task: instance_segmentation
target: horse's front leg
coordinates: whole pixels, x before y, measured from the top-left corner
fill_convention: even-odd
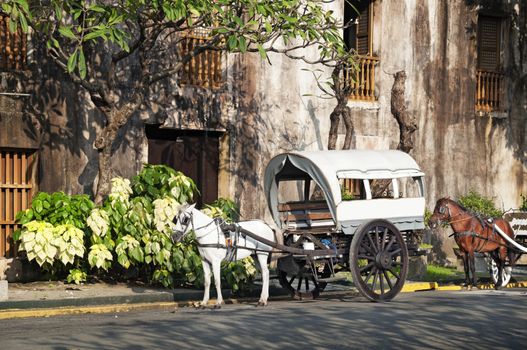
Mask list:
[[[202,307],[206,307],[208,303],[210,296],[210,290],[211,280],[210,281],[211,274],[211,268],[210,264],[206,261],[202,259],[202,263],[204,274],[204,294],[203,299],[200,306]]]
[[[214,278],[216,290],[217,292],[217,301],[215,305],[216,308],[220,308],[223,303],[224,303],[221,291],[221,258],[216,259],[215,257],[212,261],[212,270]]]
[[[259,263],[262,277],[262,289],[260,299],[258,302],[258,306],[266,306],[269,294],[269,271],[267,263],[268,263],[268,254],[257,254],[257,258]]]
[[[472,285],[473,287],[477,287],[477,282],[475,264],[475,257],[474,252],[470,252],[472,253],[469,253],[469,261],[470,271],[472,275]]]
[[[465,277],[465,285],[467,288],[470,284],[470,279],[469,270],[470,272],[469,263],[469,259],[468,254],[467,252],[463,252],[462,257],[464,267]]]

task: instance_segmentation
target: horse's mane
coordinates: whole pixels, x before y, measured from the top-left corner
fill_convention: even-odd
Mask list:
[[[445,197],[447,198],[442,198],[448,200],[454,203],[461,209],[471,215],[480,219],[485,218],[486,218],[486,216],[474,210],[467,208],[460,203],[459,200],[455,200],[450,198],[451,197]]]

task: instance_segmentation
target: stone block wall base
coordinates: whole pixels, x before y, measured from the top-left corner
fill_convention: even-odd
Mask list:
[[[427,268],[427,260],[426,256],[417,256],[419,257],[414,257],[410,258],[409,263],[409,268],[407,278],[409,280],[419,280],[426,276]]]
[[[8,282],[5,280],[0,280],[0,301],[3,301],[8,300]]]

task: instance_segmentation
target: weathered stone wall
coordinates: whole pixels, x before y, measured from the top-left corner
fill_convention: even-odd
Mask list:
[[[229,129],[231,153],[231,196],[242,204],[241,213],[244,218],[261,218],[271,223],[263,190],[263,175],[267,162],[276,154],[287,151],[300,150],[318,150],[327,148],[327,141],[329,129],[329,115],[335,103],[315,96],[304,96],[308,94],[321,95],[311,72],[301,70],[310,66],[278,55],[270,55],[271,65],[257,55],[231,56],[233,81],[234,110],[230,117],[232,125]]]
[[[31,118],[27,115],[23,113],[24,105],[27,102],[28,96],[25,96],[24,85],[24,81],[27,77],[23,74],[16,76],[6,73],[0,73],[0,92],[4,94],[0,94],[0,147],[15,148],[38,149],[38,144],[37,140],[27,137],[35,132]]]
[[[426,173],[427,206],[432,211],[436,200],[443,196],[458,197],[473,189],[482,194],[494,198],[497,205],[505,209],[518,207],[521,193],[527,193],[526,132],[527,112],[525,67],[511,61],[518,58],[518,37],[513,27],[506,36],[509,47],[505,49],[505,66],[507,70],[507,93],[510,107],[504,119],[489,115],[475,115],[477,21],[478,11],[485,10],[487,5],[469,1],[423,1],[403,0],[379,1],[375,2],[373,38],[374,51],[381,60],[376,72],[377,101],[373,103],[351,102],[355,128],[353,148],[396,148],[399,141],[399,128],[390,110],[390,99],[395,73],[403,69],[407,74],[405,99],[408,111],[416,116],[419,128],[414,135],[415,145],[411,153]],[[265,164],[270,157],[279,152],[301,149],[326,149],[329,126],[329,115],[335,102],[302,96],[304,92],[313,93],[317,90],[312,77],[301,72],[298,62],[273,56],[271,67],[256,57],[245,56],[234,61],[241,77],[233,82],[244,81],[235,90],[236,100],[235,127],[232,131],[231,165],[234,175],[230,192],[242,205],[242,215],[269,219],[262,191],[262,177]],[[445,230],[433,238],[444,248],[450,260],[454,259],[451,248],[452,243]],[[494,9],[510,16],[515,5],[503,2]]]
[[[377,0],[374,4],[373,52],[381,59],[376,71],[377,102],[351,103],[355,128],[352,148],[396,148],[399,141],[399,128],[389,108],[395,72],[404,70],[407,74],[405,97],[407,110],[417,118],[419,128],[414,135],[415,145],[411,152],[426,173],[427,204],[430,210],[440,196],[459,196],[471,189],[495,198],[498,205],[506,209],[518,206],[520,193],[527,193],[526,142],[527,88],[526,40],[514,24],[510,26],[505,54],[509,110],[504,118],[475,115],[476,28],[478,11],[495,6],[513,19],[515,13],[525,28],[526,0],[514,2],[451,1]],[[220,195],[232,197],[240,204],[243,218],[260,218],[270,222],[263,192],[263,174],[265,165],[272,156],[284,151],[326,149],[330,122],[329,116],[336,102],[305,94],[320,94],[312,74],[301,70],[310,66],[276,55],[270,55],[271,65],[254,54],[228,56],[224,64],[227,83],[223,90],[212,93],[198,89],[183,88],[168,83],[159,93],[165,96],[164,102],[136,115],[124,128],[112,160],[115,173],[128,178],[138,172],[148,153],[143,123],[161,123],[164,127],[226,130],[226,135],[221,144],[222,162],[220,173]],[[40,148],[41,189],[47,191],[61,190],[70,193],[93,193],[97,172],[97,156],[93,143],[102,121],[87,96],[43,60],[39,60],[34,76],[17,88],[23,92],[34,91],[32,99],[16,99],[23,113],[22,129],[10,134],[3,114],[0,128],[0,146],[13,145]],[[344,0],[333,10],[342,17]],[[43,131],[32,136],[35,126]],[[449,242],[443,233],[438,240]]]

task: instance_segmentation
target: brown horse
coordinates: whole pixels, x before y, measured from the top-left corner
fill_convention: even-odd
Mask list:
[[[477,217],[462,206],[449,198],[442,198],[437,201],[433,214],[430,220],[430,227],[435,228],[441,223],[446,223],[450,225],[454,232],[454,238],[462,253],[466,281],[465,282],[467,286],[471,285],[476,286],[475,266],[474,253],[477,252],[490,254],[491,258],[495,261],[498,268],[498,280],[495,284],[495,288],[498,289],[502,286],[502,274],[507,258],[511,267],[515,261],[515,254],[507,245],[505,241],[494,228],[494,224],[497,226],[510,237],[514,239],[514,233],[508,222],[500,218],[488,219]],[[470,278],[470,272],[472,276],[472,282]]]

